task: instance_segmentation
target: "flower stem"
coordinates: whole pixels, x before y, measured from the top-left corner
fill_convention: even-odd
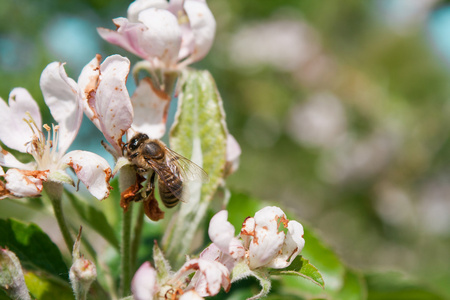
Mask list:
[[[131,242],[130,244],[131,236],[132,210],[133,206],[131,202],[128,209],[128,210],[123,212],[122,234],[121,253],[121,278],[120,295],[123,297],[130,293],[131,279]]]
[[[123,212],[121,244],[121,277],[119,295],[122,297],[128,296],[130,293],[131,279],[131,235],[132,213],[132,209],[134,203],[130,202],[127,210]],[[119,180],[119,188],[121,192],[125,191],[128,188],[134,184],[136,179],[136,174],[134,170],[131,166],[125,166],[121,168]]]
[[[134,233],[133,240],[131,246],[131,268],[134,269],[135,267],[137,256],[138,251],[141,238],[142,229],[144,221],[144,206],[141,202],[141,204],[139,207],[139,209],[136,222],[134,229]]]
[[[58,225],[67,247],[70,253],[72,253],[74,242],[66,222],[65,217],[63,213],[62,207],[62,203],[63,185],[59,183],[49,181],[44,183],[44,189],[46,194],[51,201],[56,219],[57,219]]]

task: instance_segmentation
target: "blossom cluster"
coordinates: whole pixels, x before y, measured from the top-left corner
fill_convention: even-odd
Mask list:
[[[245,219],[239,234],[235,237],[235,228],[227,219],[229,214],[225,209],[217,213],[210,221],[208,232],[212,244],[202,251],[198,258],[189,259],[176,273],[162,277],[157,275],[165,270],[154,269],[149,262],[145,262],[136,273],[133,279],[132,288],[135,300],[140,300],[164,298],[168,291],[185,295],[195,294],[197,298],[185,298],[189,299],[200,299],[207,296],[213,296],[219,293],[221,286],[227,292],[230,288],[231,282],[250,276],[254,270],[258,270],[270,268],[281,269],[288,267],[302,250],[305,244],[302,225],[296,221],[288,220],[285,214],[280,208],[273,206],[268,206],[256,212],[255,216]],[[186,278],[191,272],[196,272],[190,281]],[[240,268],[234,267],[241,264]]]

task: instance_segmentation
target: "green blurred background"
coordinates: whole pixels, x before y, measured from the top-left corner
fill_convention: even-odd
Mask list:
[[[247,193],[291,211],[303,222],[318,230],[321,236],[349,266],[364,270],[402,270],[450,297],[450,56],[450,2],[434,0],[309,1],[212,0],[208,2],[217,22],[217,33],[214,45],[209,55],[194,67],[208,70],[213,74],[224,102],[229,129],[242,147],[240,169],[227,180],[231,190]],[[44,67],[52,61],[64,61],[69,76],[76,79],[82,67],[98,53],[105,56],[116,53],[128,56],[133,63],[137,58],[121,49],[103,42],[96,33],[96,27],[113,28],[112,18],[125,15],[129,2],[115,0],[43,1],[23,0],[3,0],[0,7],[0,96],[6,100],[11,89],[19,86],[27,88],[38,102],[43,103],[39,85],[39,76]],[[85,122],[74,147],[105,154],[98,142],[102,135],[89,123]],[[0,217],[21,216],[22,211],[12,211],[3,206]],[[43,118],[50,122],[48,109],[42,106]]]

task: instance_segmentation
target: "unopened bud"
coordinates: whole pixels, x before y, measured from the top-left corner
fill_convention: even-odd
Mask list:
[[[6,249],[0,248],[0,285],[3,290],[13,299],[27,300],[31,298],[30,297],[27,286],[26,286],[22,269],[20,262],[16,255],[12,252]]]
[[[73,289],[77,299],[85,299],[90,286],[97,276],[96,268],[94,264],[89,260],[83,257],[79,257],[81,258],[77,258],[70,269],[69,277],[72,284]]]
[[[75,296],[76,300],[82,300],[86,299],[87,293],[92,283],[97,277],[96,267],[94,263],[80,255],[79,249],[80,245],[81,235],[81,227],[76,241],[75,242],[72,255],[73,257],[73,263],[70,269],[69,276]]]

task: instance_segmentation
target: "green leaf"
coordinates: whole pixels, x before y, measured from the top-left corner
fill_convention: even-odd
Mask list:
[[[312,281],[314,283],[323,288],[325,284],[322,276],[315,266],[309,263],[309,260],[305,259],[301,256],[297,256],[291,264],[291,265],[284,269],[279,270],[275,269],[271,269],[270,272],[271,275],[292,275],[299,276]]]
[[[227,131],[225,123],[225,116],[221,99],[212,76],[207,71],[185,70],[181,77],[181,89],[178,99],[178,108],[176,117],[170,133],[170,146],[173,150],[190,159],[201,166],[209,174],[209,182],[205,183],[200,187],[196,182],[190,184],[190,197],[188,202],[182,204],[173,232],[165,232],[170,237],[169,244],[164,245],[168,257],[179,265],[183,262],[184,256],[189,250],[195,234],[218,187],[223,181],[224,172],[226,161],[226,153]]]
[[[258,299],[265,297],[269,293],[271,286],[271,281],[269,275],[267,271],[263,269],[259,270],[254,270],[251,275],[258,279],[259,282],[262,289],[261,289],[260,293],[257,294],[252,297],[247,299],[247,300],[251,300]]]
[[[36,274],[32,272],[27,272],[25,275],[25,281],[33,299],[46,300],[52,300],[56,299],[61,300],[73,300],[74,296],[70,286],[59,281],[56,281],[51,278],[47,277],[42,274]]]
[[[110,224],[109,224],[105,215],[102,211],[93,206],[89,204],[84,200],[78,197],[72,193],[66,191],[66,195],[67,195],[72,205],[75,209],[81,218],[93,229],[97,232],[103,237],[112,245],[117,249],[119,249],[119,242],[116,236],[116,233]]]
[[[346,269],[336,254],[317,237],[311,228],[304,224],[302,224],[304,228],[305,247],[302,251],[302,256],[307,257],[311,264],[315,266],[321,272],[325,285],[325,290],[329,292],[338,292],[343,286]]]
[[[63,260],[59,249],[43,231],[36,224],[28,224],[12,219],[4,220],[0,218],[0,247],[7,248],[16,254],[25,269],[44,271],[67,282],[68,280],[68,270]]]

